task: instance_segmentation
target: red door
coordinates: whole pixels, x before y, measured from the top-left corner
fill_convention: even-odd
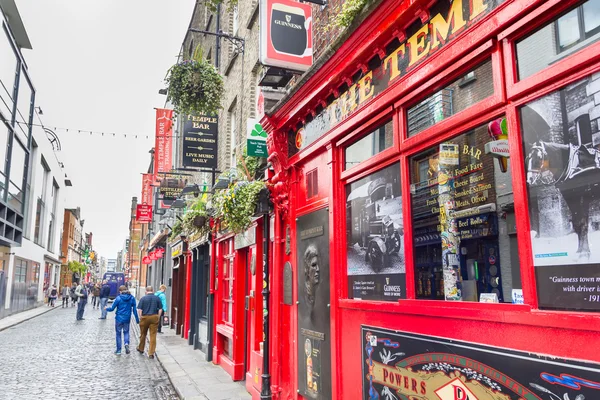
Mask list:
[[[255,399],[260,398],[262,366],[262,358],[260,346],[262,339],[262,296],[261,292],[262,288],[258,282],[262,282],[262,274],[261,249],[257,250],[257,246],[254,245],[248,248],[246,255],[246,273],[248,278],[248,282],[246,296],[246,319],[247,323],[246,342],[246,387]]]

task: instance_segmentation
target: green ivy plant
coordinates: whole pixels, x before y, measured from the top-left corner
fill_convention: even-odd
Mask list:
[[[244,146],[242,156],[238,158],[237,163],[237,170],[243,173],[245,179],[249,180],[253,180],[258,178],[257,174],[263,164],[263,158],[251,156],[247,156],[247,147]]]
[[[87,266],[84,264],[80,263],[76,261],[69,261],[68,265],[69,271],[78,273],[81,277],[87,270]]]
[[[172,241],[179,237],[183,232],[183,226],[182,222],[178,220],[174,225],[172,228],[172,230],[170,235],[169,240]]]
[[[231,184],[229,188],[218,192],[213,197],[213,204],[223,227],[236,233],[240,233],[246,230],[252,222],[252,216],[254,215],[260,191],[267,187],[266,183],[260,180],[252,181],[243,180]]]
[[[343,3],[341,11],[337,15],[334,20],[335,25],[341,28],[346,28],[352,24],[355,19],[365,7],[370,0],[347,0]]]
[[[194,114],[215,115],[222,108],[221,103],[224,93],[224,83],[223,78],[214,66],[208,60],[204,59],[199,46],[194,53],[193,59],[181,62],[171,67],[165,80],[168,86],[168,99],[173,105],[175,111],[179,114],[185,115]]]

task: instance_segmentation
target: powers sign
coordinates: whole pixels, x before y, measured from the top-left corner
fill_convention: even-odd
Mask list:
[[[428,399],[451,400],[498,400],[595,399],[600,398],[599,365],[497,348],[471,343],[413,334],[372,327],[362,326],[363,399],[397,399],[424,400]]]
[[[260,60],[263,65],[285,68],[298,71],[306,71],[313,63],[312,42],[312,10],[310,4],[305,4],[290,0],[261,0],[260,7],[260,24],[261,28],[260,39]]]

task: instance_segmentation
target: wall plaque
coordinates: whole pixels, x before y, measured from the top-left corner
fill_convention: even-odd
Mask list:
[[[293,305],[293,277],[292,266],[289,261],[284,264],[283,279],[283,289],[284,305]]]

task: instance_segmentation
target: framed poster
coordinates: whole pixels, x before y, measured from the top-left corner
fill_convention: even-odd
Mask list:
[[[363,378],[363,400],[381,399],[392,400],[406,399],[433,400],[579,400],[600,398],[599,365],[574,361],[470,343],[420,335],[374,327],[362,326],[361,331]]]
[[[404,255],[402,201],[400,179],[400,165],[394,164],[346,186],[346,203],[347,267],[349,292],[354,299],[393,301],[406,297],[405,262]]]
[[[600,95],[600,75],[596,74],[582,79],[523,106],[520,110],[530,214],[532,250],[536,273],[539,305],[546,308],[600,311],[600,135],[598,109],[594,102]]]
[[[331,356],[330,319],[329,304],[330,300],[329,259],[329,235],[328,231],[329,217],[327,208],[297,218],[297,226],[298,306],[298,387],[301,395],[309,398],[323,400],[331,398]]]

